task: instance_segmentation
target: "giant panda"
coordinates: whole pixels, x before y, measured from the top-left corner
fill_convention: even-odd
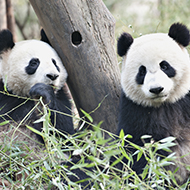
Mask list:
[[[68,75],[64,66],[63,65],[61,60],[58,55],[48,42],[45,32],[41,32],[42,35],[41,40],[26,40],[14,43],[12,33],[8,30],[2,30],[0,33],[0,120],[1,124],[0,129],[1,141],[3,141],[4,134],[9,131],[9,136],[15,135],[13,139],[16,138],[23,142],[27,140],[31,148],[35,149],[37,145],[34,140],[37,140],[43,144],[43,140],[40,135],[33,132],[26,127],[26,125],[30,126],[41,132],[43,126],[43,122],[35,122],[43,116],[39,114],[42,110],[42,105],[37,106],[35,99],[42,97],[42,100],[48,107],[51,111],[50,116],[51,124],[62,133],[69,134],[75,134],[71,114],[71,104],[67,92],[63,89]],[[14,127],[11,132],[10,126],[17,126],[20,125],[15,131]],[[3,125],[6,121],[11,121],[7,124]],[[33,139],[31,140],[27,136]]]
[[[2,30],[0,33],[0,147],[8,145],[11,140],[22,143],[22,148],[30,151],[30,155],[34,159],[40,159],[47,155],[46,146],[44,146],[45,141],[40,135],[27,127],[28,125],[39,131],[43,131],[43,106],[48,107],[50,112],[48,115],[50,115],[50,127],[54,127],[62,133],[56,134],[60,136],[64,132],[63,139],[68,134],[72,135],[76,134],[74,128],[72,120],[72,109],[68,94],[64,87],[68,74],[61,60],[56,52],[52,47],[43,29],[41,32],[41,40],[27,40],[14,43],[12,33],[8,30]],[[80,160],[68,152],[66,147],[64,158],[56,157],[60,164],[65,166],[68,170]],[[73,182],[81,181],[90,177],[81,169],[75,169],[71,171],[75,174],[69,173],[68,178]],[[86,180],[84,181],[79,184],[85,189],[88,189],[92,184]],[[61,179],[63,184],[67,184],[67,181],[64,177],[65,173],[60,169],[58,173],[62,175]],[[73,145],[69,141],[66,145]],[[2,166],[0,173],[4,170]],[[58,156],[55,152],[54,157]],[[5,164],[5,171],[7,169]]]
[[[175,146],[171,147],[171,150],[176,153],[176,161],[175,165],[170,165],[165,168],[174,172],[177,167],[179,167],[176,173],[176,179],[179,184],[185,183],[190,173],[185,167],[185,165],[190,165],[190,91],[190,60],[188,52],[186,48],[190,41],[190,33],[186,26],[180,23],[174,23],[170,28],[168,34],[162,33],[154,33],[141,36],[134,39],[130,34],[124,33],[118,38],[117,49],[119,56],[123,57],[121,76],[121,82],[122,90],[120,99],[118,132],[118,135],[123,128],[125,135],[129,134],[133,137],[130,141],[140,146],[144,146],[140,136],[146,135],[150,135],[154,141],[158,141],[164,138],[171,136],[176,137]],[[134,156],[134,161],[132,168],[137,174],[141,174],[147,163],[145,157],[142,156],[138,162],[136,156]],[[161,150],[157,153],[163,156],[167,156],[171,153]],[[136,150],[129,147],[127,149],[133,154]],[[124,158],[124,162],[128,162]]]

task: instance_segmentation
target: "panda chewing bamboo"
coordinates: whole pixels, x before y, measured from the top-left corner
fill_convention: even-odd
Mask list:
[[[173,173],[177,166],[179,168],[176,174],[178,183],[183,184],[188,178],[190,173],[183,164],[190,165],[190,81],[190,62],[189,55],[185,47],[190,43],[190,35],[189,31],[185,25],[178,23],[174,23],[170,28],[168,34],[158,33],[144,35],[135,39],[128,33],[123,33],[118,40],[118,53],[123,59],[121,78],[122,91],[120,101],[118,135],[122,128],[125,134],[130,134],[133,138],[129,140],[137,145],[144,146],[140,136],[147,135],[151,135],[154,140],[158,141],[166,137],[171,136],[176,137],[176,146],[172,147],[171,150],[176,153],[176,157],[177,157],[175,165],[170,165],[166,167],[167,170],[171,170]],[[134,156],[134,163],[131,168],[139,174],[141,174],[147,162],[143,156],[138,162]],[[163,150],[158,153],[164,156],[171,154]],[[133,154],[136,150],[129,148],[129,149]],[[127,163],[127,160],[123,160]]]
[[[0,33],[0,123],[8,121],[10,122],[0,127],[0,144],[3,145],[12,139],[16,142],[21,142],[24,149],[25,145],[29,151],[31,151],[30,155],[35,158],[37,154],[39,160],[44,152],[41,150],[45,150],[44,142],[41,136],[26,127],[27,125],[36,129],[41,132],[43,128],[43,122],[35,122],[41,118],[40,112],[42,111],[42,105],[37,106],[36,102],[32,99],[42,97],[43,102],[51,110],[50,119],[51,127],[54,127],[61,132],[67,134],[75,134],[72,120],[71,105],[67,93],[64,88],[63,88],[67,78],[67,72],[61,60],[56,52],[52,47],[44,31],[41,32],[41,40],[27,40],[14,43],[13,40],[12,33],[8,30],[2,30]],[[89,178],[85,172],[79,169],[75,169],[71,171],[76,175],[69,174],[67,177],[74,182]],[[66,165],[68,169],[80,160],[77,159],[69,158],[68,155],[63,154],[66,158],[61,158],[60,163],[62,165]],[[80,183],[81,186],[87,188],[91,185],[89,181],[85,181]],[[61,179],[63,183],[67,184],[67,182],[63,175]],[[62,163],[63,159],[69,159]],[[62,170],[59,171],[61,174]]]

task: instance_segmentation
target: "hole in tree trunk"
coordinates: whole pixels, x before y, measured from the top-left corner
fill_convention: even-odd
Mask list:
[[[81,44],[82,40],[82,37],[79,31],[76,31],[72,33],[72,43],[77,46],[80,44]]]

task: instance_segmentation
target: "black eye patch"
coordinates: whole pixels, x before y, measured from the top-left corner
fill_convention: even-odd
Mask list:
[[[58,71],[60,72],[60,68],[58,67],[56,62],[55,59],[52,58],[52,61]]]
[[[25,67],[25,70],[28,75],[31,75],[35,73],[40,63],[39,59],[37,58],[32,58],[29,63],[27,67]]]
[[[176,71],[175,70],[168,62],[164,60],[164,62],[163,60],[160,64],[160,69],[170,78],[174,77],[176,75]]]
[[[137,84],[143,84],[146,73],[147,73],[146,68],[145,66],[141,65],[139,68],[138,73],[136,77],[136,80]]]

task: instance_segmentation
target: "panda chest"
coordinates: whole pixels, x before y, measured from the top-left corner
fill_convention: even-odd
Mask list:
[[[156,127],[155,128],[151,130],[155,131],[152,133],[157,137],[159,136],[163,138],[170,136],[174,137],[176,138],[175,142],[176,144],[177,145],[171,148],[173,152],[176,152],[176,156],[184,163],[190,164],[190,115],[190,104],[189,99],[185,98],[184,97],[184,101],[180,101],[173,105],[169,104],[158,109],[153,113],[152,118],[152,125]],[[186,155],[184,158],[182,156]],[[165,135],[161,135],[161,133],[163,134]],[[161,139],[157,139],[155,140],[159,140]]]
[[[176,159],[175,160],[175,166],[169,166],[170,170],[174,171],[176,167],[180,168],[178,172],[178,174],[179,174],[185,177],[186,173],[190,173],[186,170],[185,165],[190,165],[190,114],[189,112],[190,108],[188,109],[187,106],[182,107],[178,105],[179,107],[174,106],[162,108],[163,109],[158,109],[151,117],[150,122],[153,118],[155,123],[151,123],[154,128],[152,128],[153,139],[155,136],[155,140],[160,140],[160,137],[163,138],[171,136],[176,138],[175,142],[176,144],[175,146],[171,147],[172,152],[175,152]],[[180,110],[180,108],[183,108],[183,109]]]
[[[190,129],[185,129],[183,130],[179,130],[177,135],[176,133],[176,140],[175,142],[176,144],[177,145],[171,148],[172,152],[175,152],[175,157],[176,157],[174,161],[175,163],[175,165],[170,165],[166,168],[173,172],[178,168],[176,175],[182,176],[181,177],[178,182],[184,182],[187,180],[187,176],[189,176],[190,175],[190,171],[187,170],[187,166],[189,166],[190,164]],[[180,133],[181,131],[181,135]]]
[[[188,127],[187,126],[184,128],[181,126],[176,126],[172,133],[171,132],[171,136],[172,136],[176,137],[175,144],[176,142],[176,146],[172,148],[173,151],[177,153],[176,154],[180,157],[186,155],[185,158],[186,156],[185,160],[189,159],[188,160],[189,166],[190,164],[190,153],[189,155],[190,151],[190,122],[189,122],[187,123]]]

